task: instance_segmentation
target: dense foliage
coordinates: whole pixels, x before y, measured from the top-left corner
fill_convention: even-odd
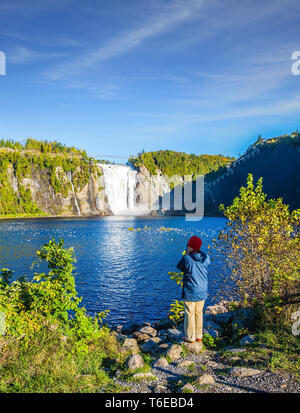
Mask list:
[[[145,152],[139,153],[137,157],[131,157],[128,162],[135,168],[139,168],[143,166],[147,168],[151,175],[156,175],[158,169],[162,174],[170,177],[176,175],[180,176],[189,175],[204,175],[220,169],[225,170],[227,165],[231,163],[234,159],[223,155],[201,155],[189,154],[167,150],[163,151],[149,152]]]
[[[95,318],[88,316],[85,308],[80,305],[81,300],[76,290],[73,273],[75,258],[73,248],[63,249],[63,239],[58,242],[51,240],[40,249],[37,253],[40,259],[46,261],[49,269],[49,273],[35,273],[32,282],[23,277],[12,281],[12,271],[3,268],[0,273],[0,309],[5,315],[6,338],[13,339],[23,336],[25,341],[45,326],[50,324],[54,328],[62,327],[67,336],[76,338],[76,351],[85,351],[87,347],[87,341],[99,337],[102,331],[99,325],[106,312],[99,313]]]
[[[298,301],[300,297],[300,277],[299,273],[300,263],[300,236],[299,232],[300,218],[300,209],[289,212],[289,207],[283,203],[281,199],[267,201],[262,189],[262,177],[254,186],[253,177],[249,174],[246,187],[240,188],[240,196],[235,198],[232,204],[226,208],[221,204],[220,209],[228,219],[226,227],[220,234],[214,245],[229,271],[232,279],[224,278],[222,293],[232,298],[238,298],[246,305],[256,305],[264,311],[268,309],[276,318],[284,309],[288,309],[290,305]],[[223,274],[228,274],[225,268]]]

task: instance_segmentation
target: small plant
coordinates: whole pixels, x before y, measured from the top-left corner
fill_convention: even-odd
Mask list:
[[[184,314],[184,306],[183,301],[174,300],[170,305],[169,318],[177,324],[183,320]]]
[[[202,340],[204,346],[208,349],[212,349],[216,347],[217,346],[216,341],[216,339],[208,334],[204,334]]]

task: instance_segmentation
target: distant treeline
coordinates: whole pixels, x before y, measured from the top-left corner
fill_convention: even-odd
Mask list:
[[[225,170],[235,159],[235,158],[222,155],[223,154],[215,155],[200,155],[190,154],[168,150],[159,150],[161,151],[147,152],[141,152],[135,157],[130,157],[129,162],[135,169],[139,169],[143,166],[153,175],[157,174],[158,169],[163,175],[172,176],[177,175],[181,176],[188,175],[204,175],[220,169]]]
[[[8,140],[0,139],[0,148],[6,148],[20,150],[33,150],[38,151],[42,153],[55,153],[74,154],[79,155],[83,157],[88,158],[85,150],[77,149],[74,147],[69,147],[57,141],[37,140],[30,138],[28,138],[24,144],[23,144],[12,139]]]

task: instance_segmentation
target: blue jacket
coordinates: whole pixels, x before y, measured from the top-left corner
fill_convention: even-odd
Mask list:
[[[208,277],[208,268],[210,264],[210,259],[208,255],[201,251],[199,253],[195,253],[188,255],[183,256],[177,265],[177,268],[184,273],[183,282],[182,295],[182,299],[186,301],[201,301],[206,299],[207,295]]]

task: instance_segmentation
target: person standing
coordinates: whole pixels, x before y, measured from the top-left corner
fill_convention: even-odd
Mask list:
[[[177,268],[184,273],[183,279],[182,298],[184,302],[184,308],[185,312],[184,321],[184,341],[192,343],[196,341],[201,342],[203,333],[203,307],[207,296],[208,280],[208,268],[210,264],[210,260],[209,255],[201,250],[202,244],[202,240],[196,236],[192,236],[189,240],[187,246],[186,255],[183,256],[177,265]]]

